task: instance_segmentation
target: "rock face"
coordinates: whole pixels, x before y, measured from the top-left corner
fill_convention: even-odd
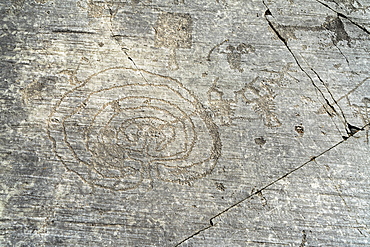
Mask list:
[[[89,0],[10,0],[1,2],[0,69],[0,246],[365,246],[370,244],[370,150],[369,139],[370,117],[370,2],[363,0],[281,0],[277,1],[207,0],[126,0],[101,1]]]

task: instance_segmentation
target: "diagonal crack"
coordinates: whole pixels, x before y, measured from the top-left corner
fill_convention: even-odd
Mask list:
[[[348,66],[350,69],[350,64],[348,59],[342,51],[337,45],[337,43],[336,45],[333,41],[333,44],[337,49],[340,53],[345,59]]]
[[[336,100],[331,92],[328,87],[321,78],[316,71],[311,68],[311,69],[315,74],[320,81],[326,89],[335,104],[336,105],[337,105],[341,113],[342,117],[344,121],[345,128],[348,136],[352,135],[353,134],[360,130],[365,130],[352,125],[348,122],[342,109],[338,103],[338,101]],[[349,137],[347,137],[343,136],[344,139]]]
[[[267,9],[265,12],[265,18],[268,23],[270,27],[281,41],[282,41],[289,52],[292,56],[300,70],[308,77],[312,84],[322,96],[326,103],[331,109],[332,111],[338,115],[337,111],[335,108],[329,101],[325,96],[322,90],[317,86],[312,77],[308,73],[301,65],[296,56],[290,48],[288,44],[286,39],[282,36],[272,23],[267,16],[272,16],[272,14],[267,5],[263,2],[263,3]],[[348,124],[344,115],[342,109],[340,109],[342,116],[344,120],[344,126],[347,134],[349,135],[350,131],[348,125],[350,124]],[[328,88],[316,72],[311,68],[311,69],[322,83],[333,99],[333,97],[331,93]],[[331,114],[325,106],[324,109],[331,118],[332,114]],[[341,133],[334,120],[332,119],[333,122],[337,129],[339,133]],[[334,101],[339,108],[341,108],[340,107],[334,99]],[[347,138],[349,137],[345,137],[343,138]]]
[[[147,79],[145,78],[143,74],[134,61],[129,55],[127,52],[129,49],[122,46],[118,40],[117,38],[121,37],[121,35],[118,35],[114,34],[113,27],[113,19],[117,13],[118,11],[118,9],[112,10],[114,9],[109,8],[109,14],[110,14],[109,18],[109,22],[110,28],[109,28],[111,36],[116,44],[120,47],[122,51],[131,62],[134,66],[139,72],[144,81],[148,83]]]
[[[358,129],[356,132],[351,132],[348,138],[342,140],[337,143],[336,144],[317,155],[312,157],[311,159],[298,166],[285,174],[266,185],[260,189],[254,192],[242,199],[228,207],[222,211],[211,217],[209,221],[209,225],[197,231],[191,235],[187,237],[175,245],[175,247],[179,246],[183,243],[201,233],[211,228],[216,225],[213,222],[214,219],[229,211],[238,205],[242,203],[252,197],[259,194],[263,191],[270,187],[281,180],[282,180],[295,172],[299,170],[308,164],[314,161],[318,158],[322,156],[346,141],[359,131]],[[370,123],[369,123],[364,126],[360,129],[363,130],[368,126],[370,125]]]
[[[345,119],[342,109],[340,109],[345,121],[346,125],[346,131],[348,136],[331,147],[325,150],[319,154],[288,172],[287,173],[271,182],[260,189],[238,201],[217,214],[210,218],[208,225],[192,234],[181,241],[175,245],[175,247],[179,246],[183,243],[216,225],[213,220],[237,206],[252,197],[260,193],[273,185],[283,179],[294,173],[313,161],[315,161],[318,157],[322,156],[331,150],[335,148],[346,141],[353,136],[358,132],[365,129],[370,123],[367,124],[361,128],[356,127],[349,124]],[[263,0],[263,3],[267,9],[265,12],[265,18],[268,23],[270,27],[284,44],[294,59],[297,65],[303,73],[307,75],[313,85],[320,93],[328,105],[330,107],[336,112],[335,108],[332,106],[318,86],[315,83],[312,77],[303,68],[300,64],[297,58],[288,45],[286,39],[284,39],[276,29],[272,23],[266,16],[272,16],[271,12]],[[334,103],[338,105],[336,101],[331,93],[317,73],[311,68],[311,69],[326,88],[329,93],[334,101]],[[357,26],[359,26],[356,24],[346,17],[344,17],[353,23]],[[338,13],[339,17],[343,14]],[[317,0],[320,4],[321,2]]]
[[[321,78],[317,72],[312,68],[311,69],[311,70],[316,76],[322,84],[326,89],[326,90],[329,94],[335,105],[337,105],[340,111],[342,117],[344,121],[345,128],[348,135],[350,133],[349,128],[349,124],[342,109],[338,103],[335,99],[333,95],[326,84],[325,83]],[[338,114],[335,110],[333,106],[330,105],[331,108]],[[325,99],[327,102],[329,101]]]
[[[332,8],[328,5],[327,4],[322,2],[323,1],[316,0],[317,2],[334,12],[340,17],[341,17],[347,20],[352,23],[352,24],[356,26],[366,33],[370,35],[370,31],[366,29],[366,28],[355,22],[353,20],[342,13],[339,12]]]

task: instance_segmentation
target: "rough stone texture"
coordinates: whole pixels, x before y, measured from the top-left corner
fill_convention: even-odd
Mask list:
[[[2,0],[0,4],[0,67],[0,246],[349,246],[370,246],[370,153],[369,138],[370,104],[370,3],[366,0],[249,0],[126,0],[101,1],[89,0]]]

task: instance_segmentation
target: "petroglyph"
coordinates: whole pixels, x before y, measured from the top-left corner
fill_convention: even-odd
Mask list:
[[[135,5],[141,2],[137,0],[133,0],[130,2],[121,1],[117,0],[109,1],[87,0],[81,0],[76,2],[76,5],[80,8],[86,11],[87,11],[89,19],[90,18],[100,18],[108,15],[108,13],[113,16],[117,13],[118,10],[129,4]]]
[[[29,103],[30,100],[37,99],[42,100],[45,95],[47,94],[47,91],[52,89],[54,84],[58,80],[57,77],[54,77],[50,76],[48,77],[42,77],[37,80],[35,80],[27,85],[24,89],[20,90],[23,100],[25,103]]]
[[[232,108],[231,104],[233,103],[232,100],[226,100],[222,97],[224,93],[219,89],[218,89],[216,84],[219,78],[217,78],[214,82],[214,83],[211,87],[207,92],[208,98],[208,102],[214,118],[218,120],[220,125],[230,125],[232,121],[232,118],[234,114],[234,110]]]
[[[48,125],[48,134],[53,143],[55,153],[68,170],[75,172],[81,179],[90,184],[114,190],[126,190],[139,187],[146,180],[151,180],[155,177],[164,181],[182,183],[188,183],[193,180],[203,177],[212,172],[221,154],[221,142],[218,129],[202,105],[191,92],[175,79],[158,75],[142,70],[119,67],[105,70],[91,76],[76,87],[62,96],[50,115]]]
[[[247,54],[255,51],[254,47],[251,47],[253,46],[242,43],[236,46],[228,45],[226,48],[227,60],[229,64],[231,69],[235,69],[239,71],[239,72],[243,72],[245,70],[241,68],[241,62],[242,54]]]
[[[370,7],[370,6],[368,6],[361,4],[362,3],[356,0],[327,0],[325,1],[335,3],[336,6],[342,9],[346,9],[347,11],[351,13],[352,12],[360,11],[360,10],[364,12],[362,13],[366,13],[366,9],[367,11]],[[365,1],[364,3],[366,3]]]
[[[328,36],[328,31],[331,39],[331,43],[326,43],[325,39],[320,40],[324,46],[332,45],[337,46],[339,42],[345,42],[350,47],[351,39],[346,30],[343,22],[340,17],[336,16],[328,16],[325,20],[321,25],[313,26],[307,26],[289,25],[275,24],[276,28],[284,39],[288,41],[289,40],[297,40],[296,32],[324,32],[324,36]]]
[[[236,114],[236,109],[242,105],[252,106],[253,111],[263,120],[265,126],[270,127],[280,127],[281,123],[275,112],[275,107],[274,98],[276,97],[269,84],[257,77],[249,83],[246,83],[244,87],[234,92],[234,99],[224,99],[224,94],[220,88],[216,85],[218,77],[207,92],[208,98],[208,105],[212,112],[216,123],[222,126],[228,126],[232,124],[233,120],[238,119],[253,119],[249,116],[245,115]],[[275,79],[272,83],[276,83]],[[258,85],[257,82],[261,82]]]
[[[265,126],[270,127],[277,127],[281,126],[281,123],[277,116],[275,112],[275,106],[274,99],[276,96],[268,84],[263,82],[259,80],[259,76],[252,81],[248,83],[241,89],[235,92],[235,100],[236,104],[240,100],[248,105],[252,105],[253,110],[260,115],[263,120]],[[261,82],[258,85],[257,82]]]
[[[211,49],[210,50],[207,56],[207,61],[212,61],[211,56],[213,52],[216,52],[220,54],[226,54],[226,58],[228,63],[230,67],[230,69],[240,71],[238,72],[242,72],[245,70],[241,67],[242,65],[242,55],[247,54],[254,52],[255,52],[255,48],[252,45],[243,43],[235,44],[230,44],[230,43],[229,39],[227,39],[216,45]],[[229,44],[227,45],[223,45],[227,43]]]
[[[213,52],[214,51],[220,47],[220,46],[229,41],[227,38],[226,40],[225,40],[218,44],[213,47],[212,48],[208,53],[207,57],[207,61],[211,61],[211,56]]]
[[[87,0],[89,1],[79,1],[77,2],[77,6],[83,9],[87,10],[88,14],[89,18],[90,17],[98,18],[103,16],[105,7],[104,4],[91,0]]]
[[[299,82],[299,80],[293,76],[292,77],[292,73],[298,72],[296,70],[291,67],[294,67],[294,63],[287,63],[286,65],[282,67],[279,71],[269,70],[263,69],[265,70],[260,70],[262,71],[270,73],[273,75],[271,79],[270,78],[271,83],[275,84],[279,86],[286,86],[287,83],[291,81]]]
[[[190,14],[178,13],[169,13],[167,12],[159,14],[157,21],[154,28],[155,30],[155,45],[158,47],[162,47],[171,48],[171,53],[170,58],[169,67],[174,70],[178,69],[178,66],[176,58],[176,48],[186,48],[188,49],[192,47],[192,19]]]

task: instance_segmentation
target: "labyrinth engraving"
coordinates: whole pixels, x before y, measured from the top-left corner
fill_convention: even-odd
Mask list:
[[[48,134],[54,146],[55,153],[68,170],[75,172],[81,179],[89,184],[115,190],[124,190],[133,189],[141,185],[144,179],[152,179],[157,178],[164,181],[182,183],[188,183],[192,180],[198,179],[212,172],[221,153],[221,142],[217,126],[213,122],[210,116],[196,97],[177,80],[148,72],[143,70],[124,68],[111,68],[95,74],[91,76],[77,87],[63,95],[60,100],[53,109],[48,122]]]

